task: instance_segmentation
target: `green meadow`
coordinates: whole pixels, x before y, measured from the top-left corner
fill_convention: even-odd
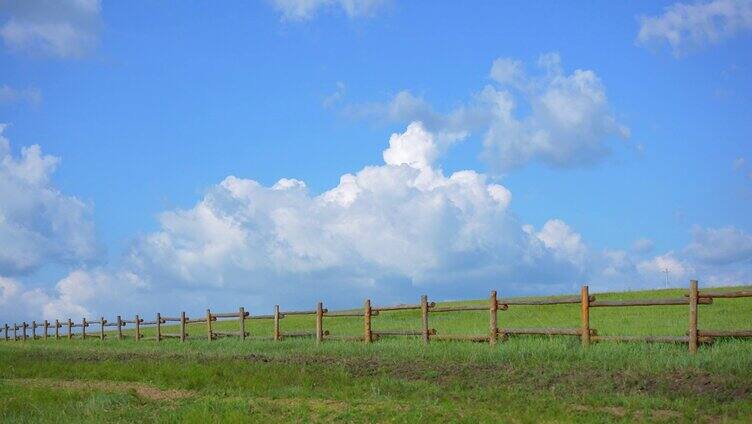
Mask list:
[[[312,339],[298,338],[278,342],[253,339],[272,335],[272,320],[246,320],[250,339],[225,338],[207,342],[205,324],[190,324],[188,342],[116,340],[111,330],[105,340],[89,339],[0,342],[0,421],[5,422],[335,422],[752,422],[752,340],[720,339],[701,347],[698,355],[687,354],[687,345],[601,342],[583,350],[576,336],[514,336],[492,348],[483,343],[436,341],[424,346],[418,337],[385,337],[373,344],[328,340],[318,346]],[[688,325],[688,306],[591,308],[591,326],[601,335],[684,335]],[[499,327],[579,327],[579,305],[513,306],[499,313]],[[699,305],[699,329],[718,330],[752,329],[752,298],[715,300],[712,305]],[[431,314],[429,325],[440,334],[488,334],[488,311]],[[420,329],[419,311],[384,312],[373,318],[373,331]],[[361,336],[364,322],[357,317],[324,317],[324,328],[334,336]],[[674,297],[684,296],[686,289],[596,294],[599,300]],[[315,325],[313,316],[289,316],[281,320],[282,332],[312,331]],[[237,321],[214,322],[216,330],[237,330]],[[487,299],[467,302],[443,302],[438,305],[487,304]],[[177,333],[176,326],[164,326],[164,332]],[[154,335],[151,328],[142,329],[145,336]]]

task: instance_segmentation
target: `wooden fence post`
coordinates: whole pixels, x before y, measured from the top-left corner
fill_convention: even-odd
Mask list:
[[[582,330],[581,339],[581,343],[583,347],[588,347],[590,344],[590,334],[589,311],[589,288],[586,284],[581,287],[581,332]]]
[[[316,311],[316,341],[319,345],[323,340],[323,303],[318,301]]]
[[[239,336],[241,340],[245,340],[245,311],[244,307],[240,307],[239,310],[239,326],[240,332]]]
[[[689,297],[689,352],[693,354],[697,352],[698,346],[698,284],[697,280],[690,280]]]
[[[274,312],[274,323],[273,321],[274,327],[273,332],[274,332],[273,336],[275,341],[281,341],[280,326],[280,310],[279,305],[275,305]]]
[[[33,320],[32,323],[32,340],[36,340],[36,329],[37,325],[35,320]]]
[[[8,334],[9,329],[9,325],[6,323],[4,324],[5,334],[5,340],[8,341],[9,339],[9,332]]]
[[[122,340],[123,339],[122,328],[122,319],[120,315],[118,315],[117,318],[117,326],[118,340]]]
[[[162,321],[161,314],[157,312],[156,317],[156,341],[159,342],[161,341],[161,325]]]
[[[60,339],[59,328],[62,326],[57,318],[55,321],[55,339],[58,340]]]
[[[71,340],[72,340],[73,336],[72,332],[73,324],[72,320],[69,317],[68,322],[68,339]]]
[[[180,340],[181,342],[185,342],[186,338],[186,314],[184,310],[182,313],[181,311],[180,332]]]
[[[18,339],[17,332],[18,328],[18,324],[16,323],[14,323],[14,329],[13,327],[14,332],[14,336],[13,337],[14,341],[17,341]]]
[[[372,314],[371,305],[370,299],[366,299],[364,303],[364,343],[372,343],[372,329],[371,318]]]
[[[212,324],[211,320],[212,318],[211,314],[210,309],[207,309],[206,313],[207,333],[208,341],[212,341]]]
[[[86,338],[86,329],[88,324],[85,318],[86,317],[82,318],[82,340],[85,340]]]
[[[498,338],[498,310],[497,293],[494,289],[490,292],[489,307],[489,346],[495,346],[497,342]]]
[[[140,319],[138,314],[136,314],[135,317],[135,338],[136,342],[141,340],[140,327],[140,323],[143,321]]]
[[[428,315],[428,306],[427,295],[421,295],[421,309],[422,331],[422,336],[424,343],[428,343],[429,341]]]
[[[101,318],[100,316],[100,339],[102,342],[105,338],[105,324],[108,322],[104,319],[103,315]]]
[[[47,340],[48,338],[49,321],[45,319],[44,322],[44,339]]]

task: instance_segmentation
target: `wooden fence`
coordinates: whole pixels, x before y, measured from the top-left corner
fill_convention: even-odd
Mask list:
[[[731,298],[752,297],[752,291],[699,292],[697,280],[691,280],[688,294],[678,298],[623,300],[598,300],[589,293],[588,286],[583,286],[579,296],[534,300],[497,298],[497,291],[491,291],[488,305],[448,306],[438,306],[423,294],[419,304],[375,307],[366,299],[362,310],[330,311],[319,301],[315,310],[299,311],[281,311],[279,305],[275,305],[273,315],[251,315],[241,306],[237,312],[217,313],[207,309],[205,317],[190,319],[184,311],[177,317],[162,316],[159,312],[153,321],[146,321],[137,314],[132,321],[118,316],[112,323],[102,317],[98,320],[88,320],[84,317],[79,325],[70,319],[65,322],[56,319],[54,323],[48,321],[17,324],[0,328],[1,339],[7,341],[46,339],[50,336],[50,328],[54,329],[54,338],[80,339],[117,337],[118,341],[124,339],[123,328],[131,324],[134,329],[132,338],[136,340],[154,340],[158,342],[172,337],[183,342],[188,339],[187,324],[203,323],[207,327],[205,337],[209,341],[222,337],[237,337],[244,340],[251,335],[246,328],[246,320],[273,320],[273,335],[253,338],[280,341],[287,338],[312,337],[319,343],[328,340],[346,340],[370,343],[384,337],[412,336],[421,338],[425,344],[433,340],[458,340],[488,343],[492,346],[510,336],[519,335],[575,336],[580,338],[582,346],[586,347],[597,341],[687,343],[690,353],[696,353],[699,344],[721,337],[752,337],[752,329],[729,331],[698,328],[698,306],[712,304],[714,298]],[[601,336],[590,325],[590,308],[668,306],[681,305],[689,307],[688,332],[683,336]],[[509,328],[499,325],[499,311],[507,311],[511,306],[526,305],[556,305],[560,304],[580,304],[580,318],[581,324],[579,328]],[[442,335],[429,326],[429,314],[449,313],[461,311],[489,311],[489,335]],[[372,319],[385,312],[420,309],[420,327],[413,330],[377,331],[372,330]],[[337,336],[324,329],[324,318],[335,318],[340,317],[363,317],[363,336]],[[315,331],[282,332],[280,321],[286,317],[296,315],[315,316]],[[237,320],[237,331],[216,331],[213,324],[221,320]],[[163,331],[163,324],[178,323],[178,333],[167,333]],[[146,325],[155,328],[155,336],[144,337],[140,329]],[[99,327],[96,333],[86,331],[93,324]],[[43,328],[42,335],[37,335],[37,328]],[[65,335],[59,330],[64,327],[68,327]],[[81,328],[80,334],[74,333],[74,328]],[[31,327],[31,336],[27,331]]]

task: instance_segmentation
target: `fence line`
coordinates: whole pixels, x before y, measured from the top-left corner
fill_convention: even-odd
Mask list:
[[[512,335],[576,336],[580,338],[583,347],[588,347],[591,343],[604,341],[639,342],[686,343],[690,353],[696,353],[700,343],[706,343],[721,337],[752,337],[752,329],[732,330],[699,330],[698,325],[698,305],[711,305],[714,298],[735,298],[752,297],[752,291],[746,290],[727,292],[699,292],[697,280],[691,280],[688,293],[678,298],[597,301],[595,296],[590,295],[588,286],[582,286],[580,296],[572,296],[553,299],[498,299],[496,291],[490,291],[489,306],[455,306],[437,307],[434,302],[429,302],[426,295],[421,296],[420,304],[373,307],[369,298],[365,300],[363,310],[330,311],[319,301],[315,310],[295,311],[281,311],[279,305],[275,305],[273,315],[252,315],[241,306],[236,312],[216,313],[207,308],[205,317],[193,319],[182,312],[179,317],[163,316],[157,312],[154,321],[146,321],[137,314],[133,320],[124,320],[119,314],[113,323],[102,317],[98,320],[82,319],[80,325],[67,318],[67,340],[75,337],[73,328],[81,328],[80,339],[96,337],[103,341],[113,334],[105,331],[106,327],[116,327],[117,340],[124,340],[123,327],[131,324],[135,327],[133,337],[136,341],[147,340],[161,341],[170,337],[185,342],[189,336],[187,329],[188,324],[206,323],[206,340],[211,341],[223,337],[237,337],[243,341],[252,334],[246,330],[246,320],[273,320],[273,332],[271,336],[253,338],[281,341],[286,338],[313,337],[318,344],[328,340],[344,340],[371,343],[383,337],[420,337],[424,343],[449,340],[483,342],[493,346]],[[689,325],[685,336],[601,336],[590,325],[590,308],[670,306],[689,305]],[[510,305],[556,305],[561,304],[580,304],[580,328],[513,328],[499,327],[498,312],[508,310]],[[435,328],[429,327],[429,314],[434,313],[445,313],[489,310],[489,336],[467,335],[440,335]],[[57,318],[53,324],[47,320],[41,322],[5,324],[0,329],[4,336],[1,340],[27,341],[27,328],[31,328],[31,340],[48,339],[50,326],[54,328],[55,341],[63,336],[60,331],[66,324]],[[372,320],[383,312],[400,311],[419,310],[421,318],[419,330],[373,331]],[[363,336],[337,336],[324,329],[324,318],[363,317]],[[280,321],[288,316],[315,316],[315,331],[282,332]],[[213,322],[238,320],[238,331],[218,331],[213,329]],[[167,323],[179,323],[179,333],[164,333],[161,325]],[[155,336],[144,337],[141,332],[141,326],[155,326]],[[99,324],[99,332],[87,334],[87,329],[93,324]],[[43,335],[37,336],[37,328],[43,328]]]

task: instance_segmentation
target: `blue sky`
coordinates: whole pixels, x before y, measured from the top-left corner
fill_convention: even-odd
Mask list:
[[[113,305],[127,309],[129,296],[165,292],[196,303],[271,305],[278,293],[296,293],[301,305],[318,296],[344,304],[360,304],[351,297],[371,293],[385,300],[404,300],[424,291],[446,297],[483,296],[489,288],[516,293],[565,292],[586,281],[603,290],[661,286],[666,267],[673,285],[685,285],[688,278],[699,278],[706,284],[748,283],[752,272],[752,22],[750,1],[592,3],[577,5],[549,2],[491,2],[313,1],[278,1],[200,3],[0,1],[0,120],[13,164],[2,176],[9,181],[36,165],[45,178],[0,187],[0,209],[6,216],[0,264],[5,303],[36,289],[47,298],[24,309],[45,314],[95,313]],[[447,181],[455,171],[471,170],[485,179],[456,193],[431,191],[444,179],[414,196],[360,181],[361,192],[383,193],[356,215],[350,203],[321,217],[317,198],[366,166],[407,167],[423,174],[440,170]],[[304,198],[273,199],[269,193],[248,195],[242,209],[226,199],[228,175],[273,187],[282,177],[305,182]],[[478,201],[472,191],[498,185],[510,193],[490,215],[468,214],[461,203]],[[199,210],[202,202],[210,204],[211,216],[239,233],[215,233]],[[40,145],[40,156],[60,159],[53,167],[23,158],[23,147]],[[393,134],[406,135],[393,144],[393,164],[381,158]],[[250,252],[277,252],[284,258],[270,265]],[[249,252],[228,262],[206,254],[244,250]],[[410,256],[413,235],[431,256]],[[109,298],[103,294],[126,279],[132,287]],[[394,238],[369,239],[396,221]],[[387,259],[380,249],[403,253],[408,263]],[[320,237],[340,240],[331,249],[313,244]],[[515,106],[508,116],[494,108],[506,101]],[[437,150],[426,165],[415,165],[425,152]],[[269,201],[266,216],[247,214]],[[292,213],[296,221],[275,221],[283,210]],[[443,209],[419,209],[440,197]],[[258,229],[270,220],[280,227],[270,233]],[[418,198],[421,207],[392,212]],[[65,231],[50,215],[66,215]],[[74,246],[60,247],[60,240],[81,240]],[[402,238],[400,227],[419,230]],[[238,245],[221,244],[237,235]],[[313,221],[296,227],[302,217]]]

